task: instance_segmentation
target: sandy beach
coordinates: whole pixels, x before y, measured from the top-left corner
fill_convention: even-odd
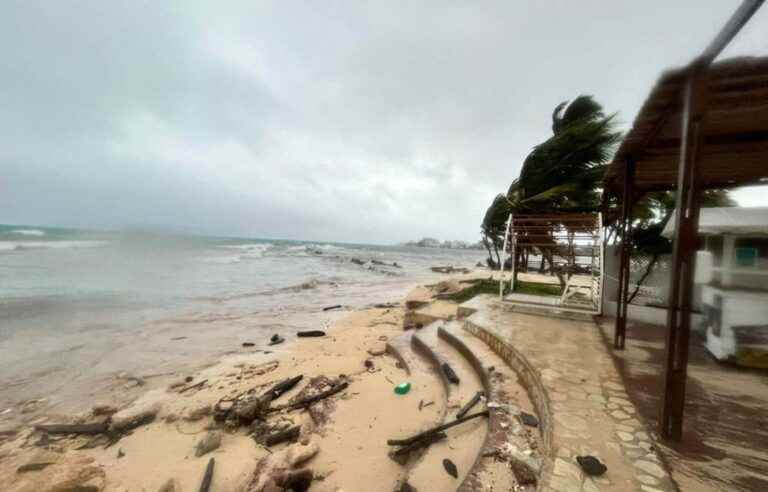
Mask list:
[[[5,491],[77,490],[138,491],[198,490],[210,458],[216,459],[211,490],[231,491],[284,490],[269,487],[270,469],[312,470],[311,491],[395,490],[401,487],[413,464],[402,465],[389,457],[388,439],[405,437],[441,423],[446,413],[462,406],[463,393],[446,398],[445,390],[429,372],[408,374],[399,360],[387,353],[387,343],[404,333],[405,301],[341,314],[322,337],[292,338],[265,350],[235,354],[199,372],[158,376],[151,384],[129,385],[138,396],[130,404],[116,405],[117,397],[108,393],[89,402],[91,410],[75,415],[42,415],[16,428],[4,428],[0,434],[0,475],[9,479]],[[235,399],[262,394],[279,382],[301,375],[301,381],[272,402],[272,406],[291,403],[344,383],[345,389],[309,407],[272,413],[265,423],[247,425],[217,418]],[[441,443],[463,476],[474,462],[487,432],[484,419],[475,419],[451,430],[448,443]],[[41,424],[106,423],[116,434],[60,434],[39,431]],[[410,479],[415,489],[430,490],[430,484],[461,483],[446,473],[439,461],[425,473],[421,471]],[[429,300],[435,291],[422,287],[409,294],[429,302],[425,311],[444,318],[455,316],[456,303]],[[258,440],[258,433],[299,426],[299,436],[291,443],[268,446]],[[410,392],[398,395],[393,388],[401,383],[410,383]]]

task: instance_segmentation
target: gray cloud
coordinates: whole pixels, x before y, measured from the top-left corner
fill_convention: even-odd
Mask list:
[[[550,110],[560,101],[586,92],[594,95],[627,126],[662,68],[684,63],[705,45],[739,2],[680,2],[640,2],[564,1],[459,3],[445,2],[195,2],[5,1],[0,22],[0,222],[54,224],[89,227],[156,226],[220,234],[378,242],[394,242],[427,234],[445,238],[475,239],[481,215],[494,194],[507,188],[530,148],[548,136]],[[764,8],[726,54],[765,54],[768,42],[761,33],[768,21]],[[738,195],[751,205],[760,200],[755,191]]]

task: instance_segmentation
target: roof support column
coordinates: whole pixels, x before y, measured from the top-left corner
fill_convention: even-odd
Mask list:
[[[631,231],[632,223],[632,214],[635,162],[630,155],[626,160],[624,175],[622,211],[619,232],[621,236],[620,261],[619,261],[617,307],[614,336],[614,348],[622,351],[625,347],[626,322],[627,317],[629,282],[630,273],[629,269],[632,245]]]
[[[700,204],[700,190],[697,181],[697,165],[703,143],[703,119],[706,103],[706,69],[693,65],[689,74],[684,95],[684,106],[682,116],[681,142],[676,201],[675,229],[668,307],[666,350],[663,390],[659,432],[663,437],[677,441],[681,440],[685,398],[693,290]]]

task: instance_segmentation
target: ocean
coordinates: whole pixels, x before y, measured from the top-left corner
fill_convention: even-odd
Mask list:
[[[12,414],[21,402],[43,398],[47,408],[64,412],[81,407],[106,391],[115,391],[116,382],[128,375],[144,378],[200,369],[227,355],[268,349],[269,336],[278,333],[289,339],[298,330],[323,329],[347,311],[389,301],[398,301],[415,285],[440,279],[428,267],[438,265],[472,267],[486,256],[484,251],[179,235],[144,232],[106,232],[29,226],[0,225],[0,418]],[[344,308],[326,311],[322,308],[339,304]],[[243,349],[243,342],[255,343],[253,348]]]

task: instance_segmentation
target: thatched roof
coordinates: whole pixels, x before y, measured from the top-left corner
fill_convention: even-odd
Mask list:
[[[704,145],[700,152],[697,176],[703,188],[721,188],[768,182],[768,57],[746,57],[726,60],[712,64],[708,71],[708,95],[703,123]],[[687,67],[666,71],[655,85],[636,118],[632,128],[623,141],[606,173],[605,184],[607,191],[620,196],[623,189],[623,177],[627,157],[632,156],[636,162],[634,187],[637,192],[673,189],[676,185],[680,151],[681,118],[686,80]]]

